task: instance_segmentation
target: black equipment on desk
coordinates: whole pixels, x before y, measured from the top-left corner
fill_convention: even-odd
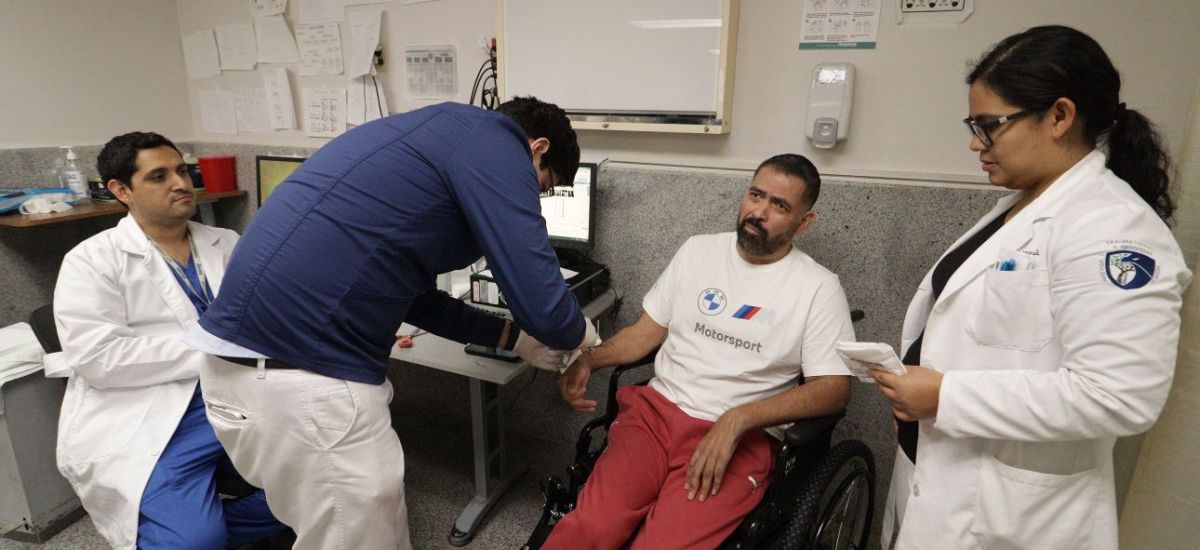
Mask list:
[[[575,295],[581,306],[588,303],[608,290],[611,280],[611,275],[607,267],[584,259],[568,260],[560,254],[560,264],[564,268],[577,273],[566,280],[568,287]],[[471,287],[470,302],[496,307],[507,308],[507,303],[499,287],[490,271],[472,274],[470,278]]]

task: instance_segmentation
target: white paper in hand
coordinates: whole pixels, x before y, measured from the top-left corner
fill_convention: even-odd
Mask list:
[[[559,370],[560,374],[568,367],[583,353],[582,348],[570,351],[565,354],[563,363]],[[596,347],[602,344],[604,342],[598,335],[592,345],[587,347]]]
[[[854,375],[863,382],[874,383],[874,379],[869,374],[870,369],[880,369],[899,376],[906,374],[906,369],[890,345],[882,343],[842,341],[836,344],[835,351]]]

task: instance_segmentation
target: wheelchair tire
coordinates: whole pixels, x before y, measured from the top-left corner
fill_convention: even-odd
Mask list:
[[[834,445],[815,467],[810,477],[806,480],[795,512],[785,528],[782,547],[791,550],[850,550],[866,548],[874,506],[875,470],[873,456],[866,444],[856,440],[846,440]]]

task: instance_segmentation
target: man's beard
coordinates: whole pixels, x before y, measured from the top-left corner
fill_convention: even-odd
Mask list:
[[[791,240],[786,233],[770,237],[758,218],[747,217],[740,222],[737,227],[737,242],[739,247],[750,256],[759,257],[766,257],[778,251],[781,247],[789,245]],[[756,231],[746,226],[752,226],[761,231]]]

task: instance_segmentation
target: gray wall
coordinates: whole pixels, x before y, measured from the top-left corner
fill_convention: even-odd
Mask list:
[[[50,301],[62,257],[67,251],[85,238],[116,224],[118,216],[84,219],[78,222],[22,228],[0,226],[0,320],[0,327],[25,320],[32,310]],[[45,187],[51,186],[49,170],[53,165],[54,160],[64,158],[64,153],[56,148],[34,148],[30,149],[0,149],[0,188]],[[80,166],[87,175],[95,175],[94,161],[99,151],[99,146],[82,146],[75,149],[81,161]]]
[[[0,226],[0,300],[0,327],[24,320],[33,309],[50,302],[62,257],[79,242],[101,231],[115,226],[123,215],[109,215],[70,222],[22,228]],[[54,147],[16,149],[0,149],[0,189],[54,186],[49,171],[56,160],[64,158],[64,152]],[[242,230],[253,215],[255,202],[254,155],[239,155],[239,187],[250,192],[249,198],[224,200],[213,206],[218,225]],[[78,165],[88,178],[97,177],[95,162],[101,145],[83,145],[74,148],[79,158]],[[204,144],[177,143],[184,153],[192,152],[196,155],[222,154],[230,148],[223,146],[216,150]],[[301,151],[285,148],[272,148],[272,154],[278,150],[283,154],[307,154],[309,150]]]

